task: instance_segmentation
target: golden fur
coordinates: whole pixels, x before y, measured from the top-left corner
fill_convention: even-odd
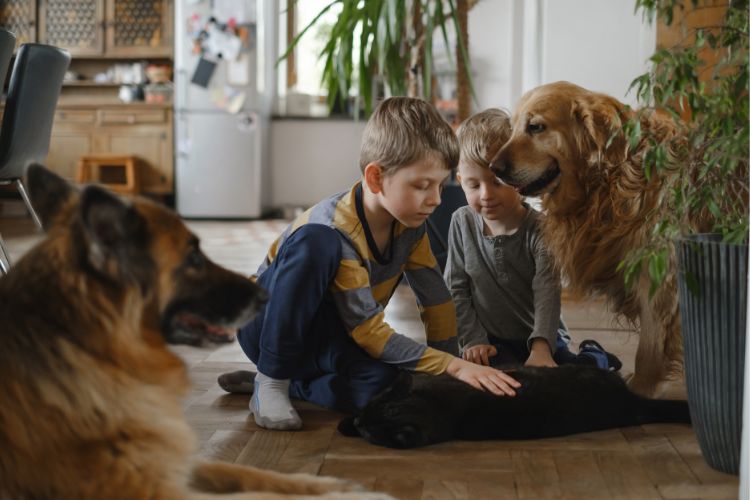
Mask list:
[[[166,341],[197,342],[206,337],[225,335],[226,330],[250,319],[266,294],[255,284],[210,262],[199,250],[197,240],[171,211],[145,200],[123,201],[100,188],[89,187],[79,194],[58,177],[39,166],[29,168],[29,191],[49,234],[0,280],[0,491],[0,499],[209,499],[342,498],[389,498],[379,494],[363,492],[349,482],[304,474],[282,474],[233,464],[201,462],[190,458],[196,441],[182,414],[181,399],[189,388],[185,364],[167,348]]]
[[[542,228],[544,239],[559,268],[568,281],[567,289],[575,295],[599,294],[607,298],[613,310],[638,326],[640,335],[634,375],[630,381],[632,389],[644,395],[653,395],[659,382],[678,374],[681,370],[682,350],[674,266],[670,266],[666,280],[649,300],[649,279],[645,271],[630,291],[624,286],[623,272],[617,266],[629,253],[644,247],[649,240],[659,215],[662,183],[647,179],[643,167],[644,142],[631,149],[620,127],[634,112],[610,96],[592,92],[567,82],[557,82],[533,89],[523,96],[512,119],[513,134],[492,160],[492,167],[497,175],[526,195],[541,196],[546,215]],[[660,138],[671,137],[675,132],[674,124],[667,118],[653,113],[640,116],[640,127]]]

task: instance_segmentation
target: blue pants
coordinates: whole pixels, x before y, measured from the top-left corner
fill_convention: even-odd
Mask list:
[[[269,299],[255,319],[243,327],[238,334],[238,340],[245,354],[254,362],[261,373],[276,379],[291,379],[290,395],[329,408],[345,412],[354,412],[362,407],[376,394],[390,385],[396,378],[398,368],[372,358],[352,340],[343,324],[329,291],[329,287],[337,272],[342,254],[340,237],[334,229],[324,225],[306,224],[289,236],[281,246],[274,261],[258,278],[258,284],[267,290]]]
[[[572,353],[568,347],[568,334],[558,331],[556,346],[557,348],[553,356],[554,361],[559,365],[566,364],[582,364],[593,365],[605,370],[609,368],[608,360],[605,352],[595,349],[585,349],[576,354]],[[491,366],[499,368],[506,368],[524,364],[530,353],[526,340],[502,340],[495,338],[490,338],[490,343],[497,348],[498,354],[490,359]]]

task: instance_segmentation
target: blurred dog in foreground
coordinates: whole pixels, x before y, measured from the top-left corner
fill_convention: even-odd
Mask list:
[[[181,412],[181,399],[189,388],[185,364],[167,348],[167,342],[193,343],[222,338],[251,319],[265,299],[265,292],[252,282],[209,261],[199,248],[199,241],[170,210],[143,199],[125,201],[94,185],[79,192],[41,166],[30,166],[28,173],[29,193],[46,229],[47,237],[18,262],[0,282],[0,379],[0,498],[140,499],[212,499],[339,498],[344,499],[389,498],[380,494],[357,491],[357,486],[342,480],[302,474],[284,474],[232,464],[203,462],[191,459],[195,439]]]

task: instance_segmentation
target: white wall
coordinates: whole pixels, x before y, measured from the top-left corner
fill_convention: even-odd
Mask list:
[[[633,13],[635,0],[481,0],[469,13],[469,41],[477,101],[473,108],[504,107],[512,110],[523,92],[540,84],[564,79],[594,90],[604,92],[633,105],[635,96],[625,96],[629,83],[646,69],[646,61],[655,48],[655,29],[642,23],[640,16]],[[292,205],[310,205],[329,195],[346,188],[359,177],[358,162],[360,138],[365,123],[329,120],[289,120],[273,120],[271,127],[271,206]]]
[[[494,107],[511,108],[511,71],[513,51],[513,4],[514,0],[482,0],[470,11],[468,20],[469,48],[471,57],[472,73],[477,101],[473,103],[473,109],[478,110]]]
[[[542,83],[567,80],[587,88],[609,94],[632,105],[636,104],[635,95],[626,93],[631,81],[647,70],[646,61],[655,49],[655,27],[644,23],[640,14],[634,13],[634,0],[541,0],[541,23],[543,27],[541,58],[541,75]]]
[[[328,196],[349,188],[360,177],[359,162],[360,142],[365,123],[342,120],[281,119],[272,121],[271,130],[271,206],[276,207],[286,205],[309,206]]]

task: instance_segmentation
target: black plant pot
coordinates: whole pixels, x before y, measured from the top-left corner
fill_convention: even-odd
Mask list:
[[[681,321],[684,345],[684,356],[688,398],[693,423],[704,458],[711,467],[726,473],[738,474],[740,458],[747,303],[748,245],[734,245],[722,243],[720,234],[704,234],[685,237],[677,241],[678,279]],[[699,288],[697,295],[690,290],[688,283],[694,278]]]

